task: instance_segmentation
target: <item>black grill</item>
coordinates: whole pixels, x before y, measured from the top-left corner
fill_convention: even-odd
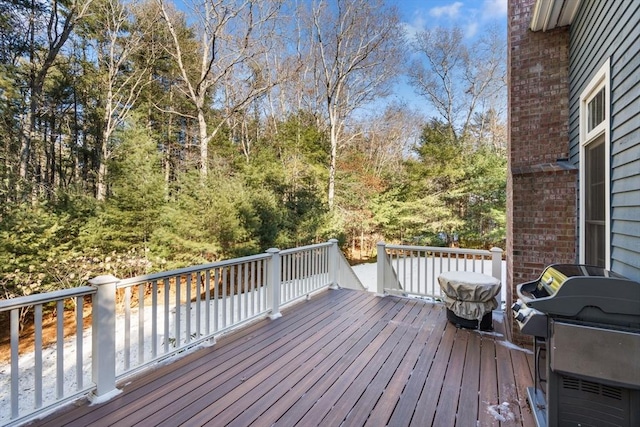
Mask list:
[[[584,265],[557,264],[547,267],[537,280],[519,285],[517,289],[519,300],[511,307],[521,332],[534,337],[535,385],[528,389],[528,398],[538,426],[640,426],[640,283],[630,280],[603,268]]]

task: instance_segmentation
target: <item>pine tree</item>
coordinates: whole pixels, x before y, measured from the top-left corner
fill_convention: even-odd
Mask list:
[[[161,171],[161,162],[156,143],[146,128],[135,121],[131,121],[122,129],[117,132],[116,138],[119,142],[114,151],[114,158],[110,165],[110,193],[96,217],[89,221],[83,232],[83,239],[86,244],[106,250],[125,251],[136,249],[144,252],[149,250],[152,236],[160,224],[160,216],[164,203],[164,180]]]

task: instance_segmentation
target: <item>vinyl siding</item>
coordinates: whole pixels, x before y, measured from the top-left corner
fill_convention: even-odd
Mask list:
[[[640,51],[640,0],[583,0],[578,13],[570,29],[569,104],[569,151],[571,161],[579,167],[579,121],[580,95],[607,58],[611,58],[610,140],[611,144],[611,269],[630,278],[640,281]]]

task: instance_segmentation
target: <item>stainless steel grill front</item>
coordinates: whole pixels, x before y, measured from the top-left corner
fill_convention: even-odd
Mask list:
[[[519,285],[517,289],[519,300],[511,307],[521,332],[534,336],[536,384],[528,390],[529,400],[539,426],[576,426],[581,425],[640,426],[640,284],[600,267],[581,265],[560,264],[548,266],[537,280]]]

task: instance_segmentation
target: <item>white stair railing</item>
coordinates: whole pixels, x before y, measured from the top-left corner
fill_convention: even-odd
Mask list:
[[[333,281],[338,287],[356,290],[367,290],[351,267],[343,253],[337,249],[337,240],[336,242],[336,256],[330,259],[335,259],[337,264],[336,267],[331,269],[331,271],[336,273],[336,280]]]

